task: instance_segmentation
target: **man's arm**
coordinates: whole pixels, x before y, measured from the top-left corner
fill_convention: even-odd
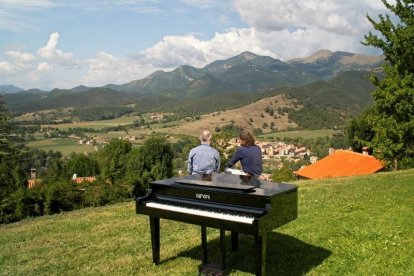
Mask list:
[[[215,160],[216,158],[215,170],[213,171],[220,172],[220,155],[218,151],[217,150],[216,155]]]
[[[187,169],[188,173],[192,174],[193,170],[193,156],[194,158],[193,150],[190,150],[189,156],[188,159],[188,164]]]
[[[228,167],[233,167],[235,164],[236,163],[239,161],[240,157],[240,151],[238,148],[232,158],[228,161],[227,166]]]

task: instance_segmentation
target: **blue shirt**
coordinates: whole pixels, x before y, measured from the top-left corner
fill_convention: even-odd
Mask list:
[[[259,176],[263,173],[262,162],[262,156],[260,147],[256,145],[250,146],[240,146],[237,150],[235,154],[228,162],[227,167],[231,167],[239,161],[240,161],[242,168],[244,172],[255,176]]]
[[[206,173],[208,174],[214,172],[219,172],[220,168],[220,156],[218,151],[207,144],[202,144],[190,150],[188,161],[188,172],[191,174],[202,174]]]

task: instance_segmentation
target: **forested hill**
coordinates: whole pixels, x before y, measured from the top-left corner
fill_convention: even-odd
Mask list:
[[[282,94],[287,95],[306,107],[306,116],[320,116],[315,113],[323,113],[326,108],[331,108],[325,115],[334,116],[335,123],[330,119],[328,125],[338,124],[350,115],[357,113],[372,101],[369,94],[373,87],[368,79],[369,72],[381,64],[383,57],[370,57],[350,53],[321,51],[306,59],[298,59],[287,62],[246,52],[226,60],[216,61],[200,69],[189,66],[181,66],[171,72],[157,71],[146,78],[121,85],[107,85],[103,87],[93,87],[79,86],[69,90],[55,89],[49,92],[29,90],[12,94],[8,93],[3,95],[6,106],[13,112],[22,113],[70,107],[75,109],[76,114],[88,114],[84,119],[99,119],[91,113],[110,107],[113,117],[131,112],[143,113],[164,111],[178,113],[184,117],[240,107],[266,97]],[[305,115],[292,112],[294,121]]]
[[[350,71],[342,73],[336,77],[328,81],[320,81],[307,85],[299,87],[286,89],[285,93],[287,97],[296,99],[303,108],[296,110],[287,110],[290,119],[294,121],[301,127],[309,129],[319,129],[335,127],[339,127],[343,125],[353,116],[358,114],[367,106],[372,102],[372,98],[371,93],[374,88],[373,84],[368,79],[369,75],[367,72],[355,71]]]
[[[3,95],[8,107],[13,111],[22,112],[30,112],[48,109],[67,107],[83,108],[97,106],[119,106],[134,103],[139,111],[146,112],[154,111],[185,112],[189,114],[195,114],[206,113],[238,107],[248,104],[261,98],[281,94],[287,94],[306,105],[325,107],[330,107],[351,112],[358,112],[371,101],[370,91],[374,88],[368,78],[369,73],[364,71],[351,71],[342,73],[330,80],[322,80],[296,87],[271,88],[254,93],[232,92],[225,93],[218,91],[198,97],[174,97],[167,93],[159,95],[131,93],[122,92],[107,88],[95,88],[76,93],[65,90],[56,89],[49,92],[25,92]]]

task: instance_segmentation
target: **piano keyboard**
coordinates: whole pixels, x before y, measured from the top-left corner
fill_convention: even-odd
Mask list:
[[[171,204],[166,204],[155,202],[149,202],[145,204],[148,207],[165,210],[188,214],[218,219],[222,220],[231,221],[248,224],[253,224],[254,218],[253,216],[249,216],[232,214],[219,212],[218,211],[204,210],[173,205]]]

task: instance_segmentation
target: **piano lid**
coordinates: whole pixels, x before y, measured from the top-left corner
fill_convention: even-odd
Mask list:
[[[272,182],[267,181],[259,179],[254,179],[254,183],[246,184],[239,184],[242,183],[239,175],[225,174],[212,174],[212,177],[210,181],[202,180],[202,176],[198,175],[191,175],[169,178],[165,179],[155,180],[150,183],[151,187],[158,186],[174,186],[178,187],[179,186],[183,187],[186,186],[194,188],[198,187],[201,189],[221,189],[224,191],[240,193],[249,193],[250,195],[261,196],[272,196],[278,194],[294,191],[298,189],[298,186],[293,184]],[[249,185],[245,188],[251,188],[248,186],[254,186],[253,188],[245,190],[241,190],[232,188],[228,188],[231,186],[226,186],[226,182],[224,181],[229,181],[227,184]],[[203,181],[204,186],[195,184],[188,184],[187,181],[192,179],[195,180],[199,180]],[[215,187],[211,185],[217,185],[220,187]],[[220,183],[215,183],[220,179]],[[216,182],[213,181],[213,177],[214,179]],[[183,180],[185,182],[182,184]]]
[[[257,179],[249,176],[243,175],[221,174],[214,173],[210,175],[193,175],[189,177],[179,178],[175,180],[175,183],[183,184],[204,186],[216,188],[241,190],[246,192],[255,189],[257,186]]]

